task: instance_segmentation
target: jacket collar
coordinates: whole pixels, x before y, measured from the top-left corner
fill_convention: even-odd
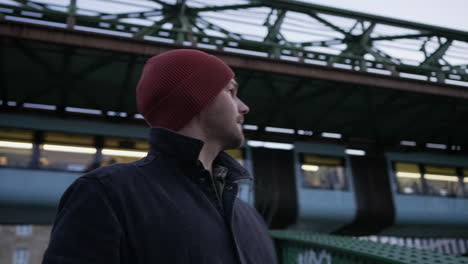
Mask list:
[[[204,144],[204,142],[198,139],[182,135],[171,130],[159,127],[152,127],[150,131],[149,144],[150,142],[150,154],[158,153],[164,155],[170,156],[172,158],[185,163],[190,163],[195,166],[198,162],[198,158]],[[228,170],[227,178],[233,181],[247,179],[251,179],[250,173],[228,154],[224,152],[220,152],[214,161],[214,165],[219,165],[227,168]]]

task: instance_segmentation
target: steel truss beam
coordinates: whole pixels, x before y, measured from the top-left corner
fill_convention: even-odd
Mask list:
[[[39,17],[39,21],[61,23],[72,30],[82,26],[124,33],[135,39],[143,39],[147,37],[157,37],[193,47],[200,45],[211,45],[219,49],[234,48],[250,52],[266,53],[269,58],[282,59],[283,55],[295,58],[300,62],[306,63],[310,60],[327,63],[331,67],[337,67],[336,63],[347,65],[350,70],[365,72],[373,69],[390,71],[393,77],[406,73],[419,75],[428,79],[436,78],[438,82],[457,81],[468,83],[468,71],[465,63],[457,65],[449,62],[446,56],[452,56],[455,49],[462,58],[468,53],[468,48],[463,48],[468,42],[468,32],[444,28],[333,8],[290,0],[277,0],[271,1],[261,0],[223,5],[212,5],[212,2],[205,1],[178,0],[174,3],[155,1],[161,7],[153,8],[148,7],[147,11],[114,13],[93,11],[97,15],[83,15],[78,11],[87,11],[76,6],[76,0],[72,0],[68,6],[60,6],[24,0],[14,0],[19,6],[1,4],[0,21],[11,19],[11,17],[29,19],[31,15]],[[267,33],[256,40],[248,36],[253,32],[242,28],[253,24],[242,17],[231,19],[236,26],[228,28],[221,25],[224,20],[230,20],[224,15],[241,10],[247,14],[259,8],[270,10],[263,25]],[[398,44],[397,40],[410,40],[423,42],[420,47],[414,43],[415,51],[419,48],[424,52],[425,58],[416,65],[403,58],[387,54],[379,44]],[[318,41],[304,41],[285,36],[288,31],[298,32],[321,25],[321,28],[308,35],[317,33],[320,37],[319,31],[341,36]],[[291,28],[291,20],[286,14],[309,16],[310,21],[302,21]],[[396,27],[400,32],[391,34],[375,32],[377,27]],[[338,54],[325,51],[315,51],[316,47],[336,49],[342,45],[347,46]],[[354,26],[349,28],[333,18],[354,20]],[[438,45],[432,54],[427,54],[425,46],[430,40],[432,45]],[[109,1],[118,3],[143,7],[139,4],[133,4],[129,1]],[[150,25],[128,21],[129,19],[145,20]],[[276,12],[275,22],[269,22],[272,12]],[[57,6],[67,11],[57,11]],[[213,14],[217,15],[218,19],[213,18]],[[434,38],[440,41],[433,42]]]
[[[311,78],[351,83],[384,88],[462,98],[468,98],[468,89],[451,85],[406,79],[374,74],[363,72],[359,72],[323,67],[296,62],[284,61],[247,55],[237,54],[214,50],[208,50],[209,53],[215,54],[228,63],[232,67],[237,68]],[[180,45],[174,45],[143,40],[138,40],[87,32],[51,27],[46,27],[14,22],[0,23],[0,36],[5,37],[41,41],[88,48],[92,48],[115,51],[121,53],[150,56],[181,47]]]

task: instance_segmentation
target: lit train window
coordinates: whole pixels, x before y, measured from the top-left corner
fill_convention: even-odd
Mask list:
[[[301,154],[301,169],[303,177],[303,187],[310,188],[330,189],[335,190],[343,190],[347,188],[346,183],[344,171],[343,159],[338,157],[321,156],[317,155]]]
[[[245,163],[244,154],[242,149],[232,149],[224,151],[227,153],[235,159],[243,166],[245,165]]]
[[[135,161],[140,159],[146,156],[149,149],[149,145],[146,140],[110,137],[106,137],[104,141],[104,147],[102,151],[102,165],[107,165],[115,163],[126,163]]]
[[[462,168],[463,176],[464,176],[462,182],[464,183],[462,183],[464,187],[463,188],[464,196],[467,197],[468,197],[468,169],[464,168],[463,170]]]
[[[462,191],[461,184],[458,177],[456,172],[456,168],[452,167],[426,166],[426,164],[424,177],[426,181],[427,187],[427,194],[432,195],[453,197],[462,196]]]
[[[30,166],[31,158],[32,160],[33,138],[33,132],[31,131],[18,129],[4,128],[0,128],[0,166],[25,168]]]
[[[421,181],[421,175],[420,170],[418,164],[414,163],[410,163],[396,162],[395,165],[395,170],[397,178],[398,188],[398,192],[405,194],[422,194],[423,192]]]
[[[86,170],[93,162],[95,158],[96,150],[94,146],[94,140],[93,136],[88,136],[55,132],[46,132],[44,135],[44,142],[40,147],[41,151],[39,161],[39,166],[43,169],[77,171],[81,172]]]

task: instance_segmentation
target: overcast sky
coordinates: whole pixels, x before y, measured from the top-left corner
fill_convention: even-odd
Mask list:
[[[468,0],[303,0],[301,1],[350,10],[390,17],[422,23],[462,30],[468,32]]]

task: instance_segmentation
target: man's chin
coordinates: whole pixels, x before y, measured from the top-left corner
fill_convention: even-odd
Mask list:
[[[234,149],[239,148],[243,146],[245,142],[245,138],[243,134],[244,133],[240,133],[237,137],[233,137],[229,144],[224,148],[227,149]]]

